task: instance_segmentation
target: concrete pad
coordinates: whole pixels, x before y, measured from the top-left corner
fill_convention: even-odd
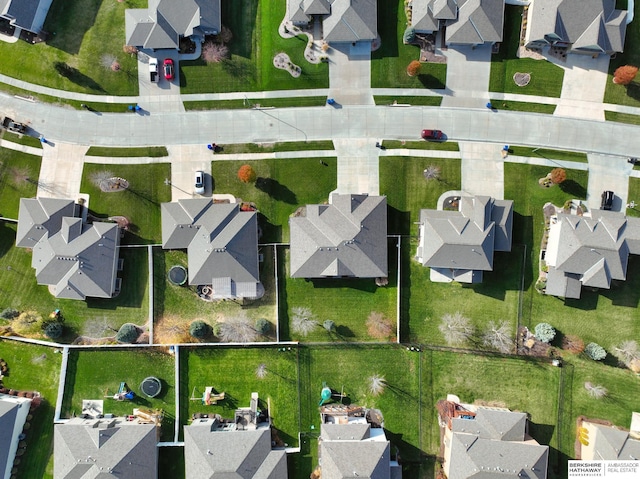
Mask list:
[[[139,104],[146,112],[185,112],[182,100],[180,96],[179,77],[179,54],[175,51],[160,51],[148,53],[138,52],[138,68]],[[174,68],[175,72],[174,79],[170,81],[165,79],[162,70],[162,64],[165,58],[172,58],[174,62]],[[157,58],[159,71],[158,76],[159,79],[157,83],[151,82],[148,64],[150,55]]]
[[[465,142],[460,142],[461,168],[461,180],[462,190],[466,193],[473,195],[485,195],[490,196],[496,199],[504,199],[504,161],[501,154],[501,149],[500,145],[489,143]]]
[[[211,162],[215,159],[215,155],[203,144],[201,145],[177,145],[168,147],[169,156],[168,161],[171,161],[171,181],[172,201],[176,201],[179,199],[185,199],[203,197],[210,197],[212,194],[212,186],[215,187],[215,179],[211,177]],[[194,192],[195,171],[200,170],[205,173],[205,194],[199,195]]]
[[[337,140],[334,139],[334,144],[338,160],[337,168],[338,184],[336,192],[341,194],[364,193],[371,195],[379,195],[379,157],[380,149],[375,147],[375,142],[368,138],[357,138],[359,139]]]
[[[371,87],[371,52],[369,42],[362,45],[358,43],[355,47],[350,44],[338,45],[328,50],[330,84],[329,97],[334,98],[338,105],[374,105]]]
[[[554,113],[555,115],[604,121],[604,109],[602,104],[606,86],[609,63],[609,56],[601,55],[595,59],[588,55],[568,54],[565,62],[553,61],[564,70],[564,77],[560,101]]]
[[[451,47],[443,52],[447,58],[447,71],[446,88],[452,94],[443,96],[442,106],[451,107],[480,108],[485,106],[489,97],[488,89],[491,64],[491,45],[483,45],[474,48],[463,46]]]
[[[625,212],[628,201],[628,179],[633,169],[633,165],[629,164],[626,157],[597,154],[588,154],[589,170],[589,179],[587,195],[587,204],[590,209],[600,208],[601,202],[601,196],[603,192],[608,190],[613,191],[615,196],[612,210]],[[630,198],[636,201],[640,200],[639,198]],[[566,178],[570,179],[570,173],[568,173]]]
[[[77,145],[59,142],[53,142],[43,145],[42,159],[37,194],[38,197],[44,197],[67,198],[75,200],[79,197],[82,176],[84,156],[89,147],[82,145]]]

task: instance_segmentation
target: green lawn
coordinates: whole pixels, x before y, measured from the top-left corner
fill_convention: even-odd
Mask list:
[[[231,155],[241,153],[267,153],[291,151],[329,150],[334,150],[333,140],[318,140],[316,141],[297,141],[266,143],[243,143],[223,145],[218,145],[222,148],[222,152],[217,154],[216,159],[223,155]]]
[[[327,98],[325,96],[319,97],[310,96],[308,97],[277,98],[263,98],[257,99],[253,98],[229,100],[218,100],[186,101],[183,102],[186,110],[202,110],[225,109],[245,109],[250,108],[254,105],[259,105],[263,108],[268,108],[273,107],[277,108],[294,107],[303,107],[324,106]]]
[[[162,441],[172,441],[174,436],[175,410],[175,390],[174,357],[166,353],[166,350],[148,348],[144,350],[70,350],[65,388],[61,414],[63,418],[81,415],[82,399],[104,399],[104,412],[122,416],[132,413],[133,408],[161,409],[165,412],[161,435]],[[161,380],[162,390],[156,398],[148,398],[140,391],[140,384],[147,376],[154,376]],[[135,394],[133,401],[119,401],[103,396],[114,396],[123,380]]]
[[[394,240],[389,240],[388,253],[389,282],[387,286],[377,287],[373,278],[315,279],[291,278],[288,270],[290,263],[288,250],[279,249],[277,253],[286,266],[279,275],[280,294],[279,309],[281,340],[293,340],[305,342],[326,342],[383,341],[395,338],[396,334],[397,286],[397,251]],[[293,314],[292,309],[297,307],[310,308],[319,325],[306,337],[292,330],[291,321]],[[392,326],[390,338],[373,338],[367,333],[366,321],[372,312],[382,313]],[[322,325],[327,319],[335,322],[336,331],[329,333]]]
[[[278,27],[285,15],[285,0],[278,0],[269,2],[254,0],[240,0],[229,4],[222,8],[222,23],[231,29],[234,38],[228,43],[230,58],[220,63],[206,64],[202,59],[180,62],[180,84],[182,93],[195,93],[300,89],[328,87],[328,67],[327,63],[311,64],[304,59],[304,50],[307,40],[306,35],[284,40],[278,33]],[[302,74],[297,78],[293,78],[287,71],[276,69],[273,65],[273,57],[280,52],[288,53],[292,63],[302,68]]]
[[[519,59],[516,55],[519,43],[520,27],[522,18],[523,6],[505,5],[505,11],[504,34],[499,53],[492,56],[489,90],[496,92],[535,95],[551,97],[560,97],[564,73],[562,69],[544,60],[535,60],[528,58]],[[516,72],[531,73],[531,82],[522,88],[514,83],[513,77]]]
[[[65,317],[65,336],[59,341],[66,342],[72,341],[81,334],[93,337],[112,336],[121,325],[129,321],[143,326],[148,316],[148,267],[146,249],[120,248],[120,256],[124,261],[122,292],[116,298],[108,299],[94,298],[82,301],[55,298],[49,293],[46,285],[36,284],[35,270],[31,266],[32,254],[24,248],[15,248],[15,234],[16,228],[15,224],[0,223],[0,309],[11,307],[21,311],[34,310],[44,317],[55,309],[60,309]]]
[[[436,207],[437,200],[441,194],[449,190],[460,190],[461,184],[460,159],[439,159],[412,157],[381,157],[379,162],[380,174],[380,193],[387,195],[388,209],[388,230],[390,234],[417,235],[417,227],[414,223],[418,221],[420,209]],[[424,169],[431,165],[439,167],[441,171],[440,178],[428,181],[423,176]]]
[[[89,207],[91,214],[100,218],[122,215],[127,217],[131,223],[130,229],[123,238],[122,244],[152,244],[161,242],[161,220],[160,203],[172,201],[170,187],[165,184],[165,178],[171,178],[170,163],[165,163],[134,165],[84,163],[81,191],[90,195]],[[129,188],[123,191],[115,192],[102,192],[92,181],[93,176],[105,172],[110,172],[110,176],[120,177],[129,181]]]
[[[188,324],[195,319],[203,320],[213,326],[216,322],[229,318],[244,316],[253,321],[263,317],[272,323],[270,334],[261,339],[275,341],[276,313],[274,256],[272,246],[259,247],[259,254],[263,254],[263,260],[260,264],[260,278],[265,290],[265,295],[257,301],[247,301],[244,305],[234,301],[225,301],[207,302],[199,299],[196,286],[177,286],[170,283],[167,278],[168,270],[175,265],[181,265],[187,268],[188,264],[186,252],[177,250],[169,251],[154,247],[154,320],[156,325],[154,342],[178,342],[173,337],[182,339],[182,341],[196,341],[188,335]],[[208,338],[209,342],[215,338]]]
[[[8,218],[17,219],[18,217],[20,198],[31,198],[36,196],[37,190],[37,184],[40,172],[41,157],[28,154],[4,148],[0,148],[0,216]]]
[[[605,117],[606,121],[609,121],[636,125],[640,124],[640,115],[631,114],[612,111],[605,111]]]
[[[29,44],[21,40],[16,43],[0,43],[0,54],[3,59],[0,72],[18,79],[62,90],[99,94],[118,95],[137,95],[138,90],[136,58],[124,53],[122,48],[125,41],[124,9],[146,7],[146,0],[129,0],[125,3],[96,0],[75,0],[71,2],[60,0],[55,0],[50,9],[44,29],[50,33],[47,43]],[[104,55],[113,56],[120,64],[120,71],[115,72],[101,65]]]
[[[101,147],[91,146],[86,153],[86,156],[122,157],[164,157],[168,156],[168,152],[165,146],[153,147],[141,147],[125,148]]]
[[[282,441],[292,447],[297,446],[300,416],[300,404],[298,398],[299,377],[296,350],[281,352],[278,347],[237,349],[221,348],[181,348],[180,353],[181,392],[180,412],[182,424],[187,424],[193,413],[219,414],[224,418],[233,418],[235,409],[249,405],[251,393],[258,392],[260,400],[259,408],[265,410],[269,400],[271,407],[270,414],[274,428]],[[225,393],[225,399],[211,406],[203,405],[201,399],[205,389],[210,386],[216,391]],[[267,374],[261,379],[256,376],[256,369],[263,364]]]
[[[374,100],[377,106],[378,105],[406,104],[428,106],[440,106],[442,101],[442,96],[390,96],[374,95]]]
[[[407,149],[432,150],[445,151],[459,151],[459,146],[457,142],[447,141],[440,142],[420,140],[411,141],[401,140],[383,140],[382,146],[387,149],[400,149],[398,148]]]
[[[27,135],[20,135],[4,130],[0,131],[0,136],[3,140],[22,145],[30,146],[35,148],[42,149],[42,143],[39,138],[34,137]]]
[[[3,380],[5,387],[28,391],[38,391],[44,400],[41,405],[33,414],[33,418],[29,420],[31,426],[26,437],[27,447],[26,452],[20,461],[18,476],[31,479],[53,478],[53,424],[61,362],[61,355],[53,353],[55,349],[1,339],[0,344],[0,357],[6,361],[10,369],[9,374]]]
[[[378,33],[381,38],[381,44],[379,49],[372,53],[371,72],[371,88],[420,88],[441,89],[445,87],[446,77],[446,64],[423,63],[420,72],[417,76],[411,77],[406,73],[407,67],[411,61],[419,59],[420,52],[418,47],[414,45],[404,45],[402,39],[407,23],[403,0],[389,0],[377,2],[378,28]],[[400,96],[398,102],[403,103]]]
[[[185,479],[185,468],[184,447],[160,447],[158,450],[158,459],[159,463],[158,472],[158,479]]]
[[[296,159],[274,159],[251,161],[212,161],[212,175],[215,188],[214,193],[231,193],[245,201],[254,202],[259,210],[259,222],[263,235],[260,239],[260,243],[277,242],[287,242],[289,238],[288,218],[298,207],[308,204],[317,204],[326,202],[331,191],[335,190],[337,183],[337,160],[333,158],[321,158],[327,166],[321,165],[317,158],[300,158]],[[265,179],[254,184],[243,184],[237,177],[237,170],[244,164],[251,165],[259,178]]]
[[[511,155],[537,158],[541,158],[565,161],[571,161],[584,163],[588,162],[587,154],[583,152],[547,149],[543,148],[536,148],[510,145],[509,147]]]
[[[492,99],[491,102],[494,106],[500,110],[513,111],[520,111],[536,113],[553,114],[557,106],[553,104],[547,104],[527,102],[513,101]]]
[[[629,202],[634,200],[637,204],[635,208],[626,208],[626,215],[632,217],[640,217],[640,179],[638,178],[631,177],[629,178],[628,201]]]

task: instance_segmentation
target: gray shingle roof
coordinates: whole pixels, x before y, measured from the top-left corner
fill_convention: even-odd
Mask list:
[[[19,213],[18,224],[17,247],[32,247],[32,266],[36,271],[37,284],[49,285],[53,294],[59,298],[83,300],[87,297],[111,298],[114,294],[117,275],[117,265],[119,253],[120,231],[116,223],[95,222],[91,225],[81,223],[83,219],[62,215],[73,214],[73,200],[22,199]]]
[[[156,479],[158,474],[157,429],[154,425],[129,423],[122,418],[114,419],[96,419],[88,420],[75,418],[64,424],[55,424],[54,429],[54,479],[78,479],[108,477],[114,476],[141,479]]]
[[[411,18],[412,26],[416,31],[421,32],[431,33],[439,29],[439,21],[434,17],[432,8],[433,8],[432,4],[430,0],[413,0],[412,5],[412,13]]]
[[[213,285],[214,297],[243,297],[252,298],[261,297],[263,290],[259,278],[257,212],[241,211],[239,204],[214,203],[208,199],[187,199],[161,205],[163,249],[187,249],[189,272],[189,285]]]
[[[630,437],[628,432],[611,427],[595,424],[591,424],[597,433],[590,440],[593,445],[594,455],[593,459],[616,460],[640,460],[640,441]]]
[[[572,49],[577,50],[582,49],[588,53],[599,52],[610,54],[623,51],[626,31],[626,11],[615,9],[615,0],[535,0],[530,4],[526,37],[528,44],[537,43],[544,44],[555,41],[560,41],[572,44]]]
[[[368,439],[370,436],[370,425],[367,423],[362,423],[348,424],[346,428],[344,424],[334,424],[328,423],[321,425],[321,436],[323,440],[359,440]]]
[[[386,441],[320,441],[320,456],[322,460],[322,479],[360,478],[367,479],[390,479],[390,443]],[[352,426],[345,425],[341,427],[348,428]]]
[[[439,270],[459,270],[465,273],[455,275],[458,281],[463,280],[469,270],[492,271],[494,251],[511,251],[513,202],[509,200],[494,200],[488,196],[461,197],[459,211],[420,210],[420,240],[417,258],[423,265]]]
[[[329,205],[307,205],[305,215],[290,218],[291,267],[290,272],[292,277],[310,278],[347,276],[365,278],[386,277],[388,273],[387,264],[387,221],[386,196],[351,195],[332,194]]]
[[[527,418],[525,413],[490,409],[479,407],[474,420],[458,418],[452,419],[452,431],[475,434],[484,439],[504,441],[524,441],[526,422]]]
[[[217,430],[218,423],[213,420],[203,420],[184,427],[186,475],[189,479],[287,479],[287,469],[286,456],[284,450],[271,450],[271,428],[259,428],[255,430]]]
[[[0,0],[0,16],[9,19],[11,23],[21,28],[35,33],[39,33],[43,26],[50,7],[53,0]]]
[[[320,15],[329,14],[331,10],[331,3],[327,0],[302,0],[302,4],[305,14],[310,15]],[[295,0],[299,2],[301,0]]]
[[[576,281],[587,286],[609,289],[612,280],[625,280],[631,245],[634,252],[639,252],[640,238],[640,219],[628,218],[617,212],[593,210],[592,217],[583,217],[561,213],[557,215],[557,222],[551,225],[545,260],[550,268],[547,277],[546,294],[561,296],[568,298],[579,298],[580,292]]]
[[[459,44],[468,45],[499,42],[502,41],[504,18],[504,0],[458,0],[458,14],[457,19],[448,21],[445,38],[446,44]]]
[[[19,439],[18,437],[22,430],[29,411],[30,399],[22,398],[0,394],[0,477],[5,478],[9,478],[18,446]]]
[[[328,42],[342,42],[373,41],[377,36],[377,0],[333,0],[331,7],[331,14],[323,20],[324,39]]]
[[[149,0],[149,5],[147,9],[129,9],[125,11],[125,25],[126,41],[128,45],[151,49],[167,49],[178,48],[180,37],[188,37],[195,34],[201,36],[220,33],[221,27],[221,0]]]

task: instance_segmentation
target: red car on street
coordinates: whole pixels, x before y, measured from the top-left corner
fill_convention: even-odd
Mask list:
[[[423,131],[422,129],[421,137],[426,140],[430,140],[437,141],[443,140],[444,136],[442,131],[438,130],[434,130],[424,129]]]
[[[173,80],[174,78],[174,63],[172,59],[168,58],[164,60],[163,65],[163,69],[164,77],[168,80]]]

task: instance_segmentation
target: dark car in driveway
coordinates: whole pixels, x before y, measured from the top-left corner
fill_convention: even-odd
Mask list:
[[[421,131],[421,137],[426,140],[436,141],[440,141],[444,139],[444,135],[442,131],[439,130],[425,129]]]
[[[164,60],[163,65],[163,71],[165,79],[169,80],[170,81],[174,79],[174,63],[172,59],[168,58]]]
[[[613,191],[604,191],[601,196],[601,209],[604,210],[611,210],[613,205],[614,194]]]

